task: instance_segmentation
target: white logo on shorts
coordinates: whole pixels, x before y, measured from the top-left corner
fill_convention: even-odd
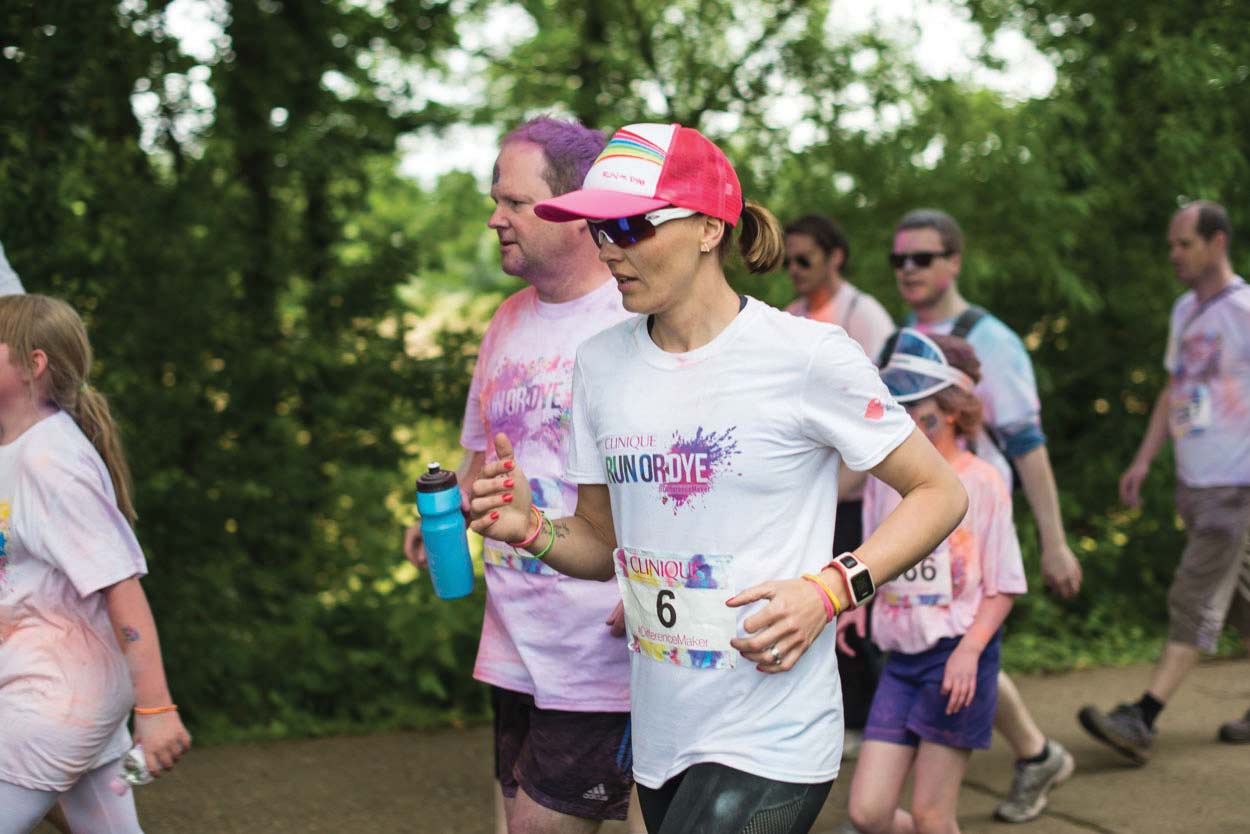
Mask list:
[[[604,784],[600,783],[583,794],[583,798],[586,799],[601,801],[607,801],[609,797]]]

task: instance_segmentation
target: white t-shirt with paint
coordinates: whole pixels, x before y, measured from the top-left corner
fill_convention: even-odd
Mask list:
[[[804,297],[797,299],[786,307],[786,311],[794,315],[841,326],[863,348],[868,356],[875,360],[880,354],[887,340],[896,328],[892,319],[881,303],[874,297],[843,280],[837,291],[827,303],[817,308],[811,308]]]
[[[512,442],[516,459],[528,477],[535,503],[554,519],[574,514],[578,489],[564,474],[565,449],[568,442],[574,356],[582,341],[627,317],[614,281],[609,282],[575,301],[559,304],[542,303],[531,286],[509,297],[494,314],[481,346],[466,408],[460,444],[469,451],[485,451],[487,463],[495,460],[493,436],[502,431]],[[623,638],[613,637],[604,622],[620,600],[615,583],[581,580],[561,575],[537,559],[520,557],[507,545],[487,538],[484,543],[487,600],[474,678],[512,691],[531,694],[540,708],[584,712],[629,710],[628,660]]]
[[[1028,589],[1012,513],[1012,498],[996,469],[989,463],[965,451],[951,462],[969,496],[969,509],[956,529],[926,558],[895,579],[880,586],[872,609],[872,639],[882,650],[916,654],[934,647],[940,639],[963,636],[971,627],[984,598],[1001,594],[1020,595]],[[876,478],[869,478],[865,491],[863,513],[865,536],[877,529],[902,500],[898,493]]]
[[[1224,293],[1200,307],[1194,291],[1185,292],[1174,305],[1171,316],[1165,366],[1170,375],[1169,394],[1169,426],[1175,445],[1179,481],[1191,487],[1238,486],[1250,485],[1250,290],[1239,276]]]
[[[132,746],[126,722],[135,700],[129,672],[108,616],[102,589],[147,572],[144,557],[132,531],[117,506],[110,474],[95,449],[66,412],[43,419],[0,450],[0,729],[0,780],[35,790],[64,792],[82,775],[119,758]]]
[[[626,321],[587,341],[577,355],[568,478],[578,483],[608,485],[618,547],[614,557],[633,648],[631,684],[635,779],[653,789],[698,762],[715,762],[771,779],[813,784],[835,778],[841,757],[842,713],[832,625],[827,627],[790,672],[764,675],[727,644],[744,632],[742,622],[766,602],[731,609],[723,603],[729,596],[769,580],[793,578],[822,569],[831,557],[840,458],[856,471],[875,467],[915,429],[911,420],[890,396],[864,351],[840,328],[797,318],[751,299],[737,317],[708,344],[685,354],[666,353],[652,342],[643,316]]]

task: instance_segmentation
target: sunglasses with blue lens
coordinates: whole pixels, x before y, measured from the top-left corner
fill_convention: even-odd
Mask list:
[[[697,212],[690,209],[674,207],[666,207],[645,214],[626,217],[600,220],[586,220],[597,246],[602,247],[610,243],[622,248],[628,248],[639,242],[655,235],[656,227],[667,221],[694,216]]]

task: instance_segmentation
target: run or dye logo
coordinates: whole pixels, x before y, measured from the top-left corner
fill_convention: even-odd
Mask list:
[[[735,436],[736,426],[718,432],[699,427],[688,437],[677,431],[673,432],[670,443],[666,446],[653,435],[610,436],[604,442],[604,460],[606,480],[609,485],[639,484],[655,484],[660,503],[672,506],[674,514],[697,498],[708,495],[728,474],[735,472],[733,459],[741,452]]]
[[[539,448],[560,459],[570,426],[572,359],[563,357],[543,357],[527,362],[503,361],[484,386],[482,394],[482,411],[488,437],[499,431],[507,435],[520,456],[530,457],[536,450],[529,444],[538,444]]]
[[[7,571],[9,563],[8,548],[10,526],[9,521],[11,514],[10,504],[6,501],[0,500],[0,592],[4,591],[7,585]]]
[[[734,668],[738,653],[728,644],[736,632],[736,611],[725,604],[735,594],[732,582],[732,555],[684,554],[619,547],[615,552],[615,566],[626,614],[631,650],[655,661],[698,669]]]

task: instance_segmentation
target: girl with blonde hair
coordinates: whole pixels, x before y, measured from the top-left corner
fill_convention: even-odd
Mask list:
[[[109,790],[120,771],[119,760],[133,745],[126,721],[133,707],[135,742],[142,747],[147,769],[155,776],[171,768],[192,743],[167,687],[153,616],[139,581],[148,569],[132,528],[135,519],[128,472],[119,436],[104,396],[89,385],[92,354],[82,321],[67,303],[40,294],[0,297],[0,726],[0,834],[26,834],[58,803],[71,830],[79,834],[141,834],[132,793]]]

